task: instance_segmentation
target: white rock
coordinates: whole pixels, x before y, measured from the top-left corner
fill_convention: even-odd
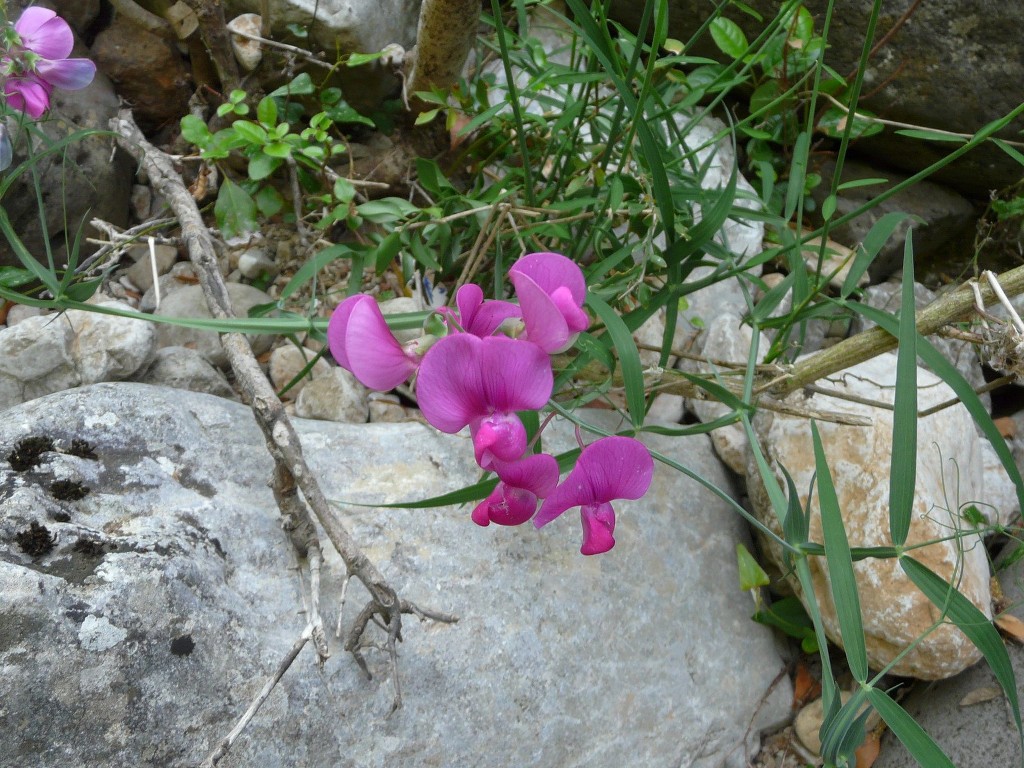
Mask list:
[[[743,768],[756,752],[758,732],[788,719],[791,691],[771,631],[749,619],[749,605],[737,591],[735,547],[747,528],[727,503],[694,481],[659,465],[647,498],[617,503],[616,549],[601,557],[582,558],[579,514],[571,511],[544,529],[474,526],[467,507],[397,510],[375,506],[444,494],[478,481],[470,440],[438,433],[422,424],[347,425],[296,419],[304,454],[328,498],[374,504],[337,510],[357,542],[404,599],[459,615],[458,624],[442,625],[404,617],[399,662],[404,707],[388,717],[394,685],[386,654],[368,649],[369,680],[329,631],[331,655],[321,670],[305,649],[232,749],[226,763],[239,766],[361,768],[365,766],[533,766],[610,768],[672,765]],[[92,444],[96,460],[51,452],[40,470],[81,481],[93,490],[83,499],[60,508],[73,518],[65,524],[49,519],[47,484],[0,461],[0,488],[9,489],[0,518],[0,614],[8,631],[0,644],[0,702],[15,728],[0,733],[5,764],[41,768],[197,765],[227,733],[303,631],[303,587],[268,484],[274,467],[248,408],[219,398],[139,384],[105,384],[69,391],[8,412],[0,423],[0,457],[25,434],[77,437]],[[355,578],[342,611],[338,602],[345,567],[325,538],[321,606],[326,624],[347,633],[368,595]],[[698,475],[726,489],[729,481],[703,437],[650,437],[652,448],[680,454]],[[17,549],[14,536],[33,522],[45,524],[57,539],[53,552],[34,560]],[[576,444],[570,426],[559,421],[545,431],[545,445],[562,451]],[[81,538],[106,543],[92,556],[75,547]],[[57,712],[74,727],[56,728],[44,712]],[[104,425],[110,412],[122,416],[114,429]],[[581,413],[582,418],[615,429],[596,415]]]
[[[135,260],[134,264],[127,269],[125,273],[134,285],[143,292],[149,290],[153,285],[153,273],[155,264],[157,277],[167,274],[178,260],[178,252],[175,247],[165,244],[154,244],[152,257],[148,244],[135,245],[127,252]]]
[[[317,352],[304,348],[299,348],[290,342],[272,350],[268,364],[268,375],[275,390],[279,391],[292,381],[309,363],[317,357]],[[298,396],[311,378],[332,376],[332,366],[321,356],[307,375],[282,395],[282,399],[293,400]]]
[[[396,297],[379,302],[379,308],[385,316],[419,311],[422,309],[412,297]],[[423,336],[422,328],[393,331],[393,334],[399,343],[403,344]]]
[[[245,70],[250,72],[256,69],[263,57],[261,42],[237,35],[231,35],[232,50],[237,61]],[[241,32],[255,36],[261,36],[262,17],[255,13],[248,13],[232,18],[226,25],[231,32]]]
[[[77,386],[82,382],[70,350],[75,333],[66,318],[60,315],[28,317],[12,327],[0,330],[0,411],[12,406],[43,395]]]
[[[159,347],[172,346],[185,346],[196,349],[217,367],[227,366],[227,359],[217,332],[189,328],[161,323],[157,331],[157,339]],[[165,298],[155,314],[166,317],[187,318],[211,318],[210,314],[200,285],[189,285],[180,288]],[[266,293],[246,284],[228,283],[227,290],[235,316],[245,317],[251,307],[273,301]],[[255,354],[259,355],[269,350],[275,337],[269,334],[259,335],[249,334],[248,338]]]
[[[149,363],[155,351],[156,332],[152,322],[83,310],[69,310],[65,315],[75,334],[70,352],[82,383],[86,384],[127,379]],[[99,306],[129,311],[128,306],[119,302],[102,301]]]
[[[34,307],[20,304],[14,304],[8,311],[6,321],[8,327],[13,327],[29,317],[36,317],[44,314],[44,310],[38,307]]]
[[[268,255],[265,247],[259,246],[247,249],[238,256],[238,271],[247,278],[255,280],[265,275],[276,276],[279,271],[278,263]]]
[[[196,350],[178,346],[163,347],[156,351],[154,359],[147,369],[134,379],[142,383],[159,385],[235,399],[236,395],[223,373],[212,365]]]
[[[989,569],[984,545],[959,510],[973,503],[983,512],[994,510],[984,503],[1003,494],[1001,488],[994,496],[985,487],[984,453],[965,407],[952,407],[918,420],[916,486],[908,545],[944,539],[959,531],[963,538],[935,542],[910,554],[946,580],[955,579],[961,591],[986,617],[990,615]],[[787,401],[794,405],[870,416],[872,427],[852,427],[823,421],[818,424],[850,543],[854,547],[889,546],[889,471],[892,452],[892,411],[840,399],[797,393]],[[861,604],[869,662],[875,670],[890,663],[940,617],[935,607],[909,580],[895,559],[865,559],[854,564]],[[815,470],[808,420],[761,411],[753,422],[761,447],[783,488],[782,466],[791,473],[803,505]],[[939,679],[955,675],[975,663],[981,654],[955,626],[944,622],[897,662],[892,673],[926,679]],[[883,403],[892,403],[897,356],[889,353],[853,367],[820,385]],[[810,561],[816,598],[829,637],[841,645],[838,623],[830,594],[828,570],[824,558],[812,557]],[[748,460],[748,489],[756,514],[777,533],[781,531],[752,458]],[[922,409],[951,398],[953,392],[929,371],[918,369],[918,405]],[[822,542],[822,531],[815,493],[809,539]],[[771,543],[763,547],[778,567],[782,565],[781,549]],[[788,579],[799,596],[796,579]],[[999,508],[1000,517],[1013,510]]]
[[[333,368],[330,375],[311,379],[302,389],[297,398],[295,405],[296,415],[306,418],[348,423],[365,423],[369,417],[368,390],[348,371],[341,368]]]

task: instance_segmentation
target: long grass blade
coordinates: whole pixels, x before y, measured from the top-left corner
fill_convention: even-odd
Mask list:
[[[586,303],[596,313],[607,329],[609,340],[617,352],[625,389],[627,409],[634,427],[638,427],[643,423],[646,407],[642,367],[637,347],[627,326],[615,311],[602,299],[592,293],[588,293]]]
[[[817,425],[813,420],[811,425],[819,501],[826,561],[828,565],[831,590],[844,647],[851,672],[857,681],[864,683],[867,679],[868,671],[866,650],[858,592],[849,545],[837,496]]]
[[[869,701],[899,740],[903,743],[914,759],[922,766],[929,768],[956,768],[952,762],[912,717],[883,691],[876,688],[871,688],[866,692]]]
[[[1013,670],[1007,650],[994,625],[970,600],[926,566],[909,556],[902,556],[899,562],[905,573],[933,604],[946,614],[982,653],[1006,696],[1018,730],[1018,739],[1024,739],[1018,694]]]
[[[902,295],[898,335],[898,351],[893,419],[889,498],[889,526],[892,543],[899,546],[905,543],[909,532],[915,494],[917,442],[917,400],[916,309],[914,293],[914,270],[912,232],[908,231],[905,242]]]

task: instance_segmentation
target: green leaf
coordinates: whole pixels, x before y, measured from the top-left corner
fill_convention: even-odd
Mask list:
[[[402,248],[402,233],[396,230],[391,232],[381,241],[377,247],[374,259],[375,263],[375,270],[378,275],[382,275],[387,267]]]
[[[218,226],[226,239],[257,230],[257,207],[255,202],[249,194],[237,184],[225,177],[221,184],[214,210]]]
[[[415,125],[418,126],[426,124],[430,122],[436,118],[440,112],[440,108],[435,108],[418,114],[415,120]]]
[[[914,293],[914,269],[912,231],[908,231],[905,240],[902,295],[900,315],[892,437],[893,449],[890,459],[889,526],[892,543],[897,546],[905,544],[909,531],[915,498],[917,442],[917,398],[916,309]]]
[[[0,267],[0,286],[7,288],[15,288],[37,281],[31,271],[25,269],[11,266]]]
[[[285,97],[303,95],[310,95],[314,93],[315,88],[309,73],[302,73],[297,76],[289,83],[276,89],[269,94],[268,97]]]
[[[265,96],[259,103],[257,107],[257,117],[258,121],[266,126],[274,126],[277,122],[278,110],[276,100],[270,96]]]
[[[994,625],[970,600],[927,567],[911,557],[903,555],[899,562],[905,573],[936,607],[950,618],[982,653],[1006,696],[1018,731],[1018,738],[1023,732],[1018,695],[1014,673],[1007,650]]]
[[[103,276],[97,278],[73,283],[67,286],[62,294],[64,298],[79,302],[85,302],[92,297],[101,286],[103,281]]]
[[[743,31],[736,23],[723,16],[717,16],[710,23],[710,33],[715,44],[722,52],[734,59],[740,59],[748,52],[749,44]]]
[[[202,149],[209,141],[211,137],[211,133],[207,125],[202,119],[195,115],[189,114],[181,119],[181,135],[186,140]]]
[[[249,178],[255,181],[259,181],[268,178],[281,165],[282,160],[276,157],[272,157],[262,151],[257,153],[249,160],[248,169]]]
[[[1001,139],[993,137],[991,141],[1019,164],[1024,166],[1024,155],[1017,149],[1005,141]]]
[[[356,52],[348,54],[347,66],[352,67],[361,66],[379,59],[385,54],[382,50],[377,52],[369,53],[362,53]]]
[[[267,144],[262,148],[262,152],[272,157],[280,159],[285,159],[292,155],[292,147],[290,143],[279,141],[275,141]]]
[[[867,690],[867,698],[897,738],[901,741],[918,764],[930,768],[956,768],[954,764],[942,751],[914,719],[882,690],[872,687]]]
[[[770,585],[770,580],[767,574],[760,566],[744,544],[737,542],[736,547],[740,588],[744,591]]]
[[[251,121],[245,120],[236,120],[231,126],[230,130],[233,130],[238,137],[251,144],[258,145],[262,145],[268,142],[268,133],[263,127]]]
[[[254,198],[260,213],[267,219],[279,213],[283,206],[284,200],[278,191],[272,185],[264,185],[259,189]]]
[[[905,219],[910,218],[916,221],[921,221],[918,217],[897,211],[884,214],[874,223],[858,248],[840,292],[843,298],[850,295],[877,255],[896,229]]]
[[[920,129],[900,129],[895,131],[896,134],[908,137],[929,141],[949,143],[965,144],[968,140],[966,137],[952,135],[946,132],[934,130]]]
[[[312,258],[305,261],[281,291],[280,299],[285,300],[301,287],[313,279],[318,272],[332,262],[340,258],[351,257],[353,249],[350,244],[335,244],[319,252]]]
[[[646,410],[646,403],[642,367],[637,347],[630,331],[616,312],[603,300],[591,292],[587,292],[586,303],[604,324],[611,343],[618,354],[620,368],[622,373],[626,394],[626,404],[633,426],[638,428],[643,422]]]
[[[868,671],[866,650],[858,592],[849,545],[839,504],[816,422],[812,421],[811,426],[814,450],[819,504],[826,560],[828,567],[831,591],[844,647],[851,672],[856,680],[863,683],[867,680]]]

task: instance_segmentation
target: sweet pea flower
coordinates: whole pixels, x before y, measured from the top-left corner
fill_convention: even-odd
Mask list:
[[[467,333],[458,333],[438,340],[424,357],[417,378],[417,395],[424,418],[434,427],[446,433],[455,433],[469,425],[477,461],[484,469],[496,467],[498,462],[510,462],[522,457],[526,447],[526,431],[514,411],[541,409],[547,402],[553,389],[553,376],[549,356],[534,344],[501,336],[478,337]]]
[[[625,437],[614,436],[602,438],[583,448],[575,466],[565,480],[543,503],[533,522],[537,528],[541,528],[572,507],[580,505],[583,530],[582,555],[604,554],[614,546],[615,514],[610,502],[616,499],[639,499],[648,491],[653,475],[653,461],[647,449],[639,441]]]
[[[581,270],[573,261],[559,254],[543,252],[524,255],[510,269],[509,276],[518,297],[526,330],[524,338],[536,344],[550,354],[556,354],[570,348],[577,335],[588,327],[589,319],[582,308],[586,294],[586,283]]]
[[[353,373],[360,382],[371,389],[384,391],[392,389],[407,380],[419,366],[424,344],[422,338],[402,346],[390,331],[375,298],[361,294],[346,299],[336,308],[329,321],[327,335],[330,350],[337,364]]]
[[[484,300],[483,290],[477,284],[469,283],[460,288],[456,294],[456,305],[458,309],[457,321],[464,331],[480,337],[492,335],[506,319],[522,317],[520,307],[510,302],[497,300]]]
[[[23,12],[13,27],[19,43],[0,63],[0,68],[5,76],[4,90],[8,105],[38,119],[49,106],[49,100],[53,89],[76,90],[86,87],[95,76],[96,66],[91,60],[83,58],[68,58],[74,44],[73,34],[67,22],[51,10],[32,5]]]
[[[486,526],[493,522],[500,525],[511,526],[519,525],[529,520],[537,510],[538,501],[552,492],[558,483],[558,467],[555,458],[547,454],[534,454],[515,462],[499,463],[496,468],[500,481],[493,492],[475,508],[472,514],[473,521],[479,525]]]

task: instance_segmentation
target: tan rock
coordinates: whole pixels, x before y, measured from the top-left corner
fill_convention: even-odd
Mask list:
[[[268,373],[275,390],[279,391],[295,378],[316,356],[317,352],[291,344],[287,344],[273,350],[268,363]],[[331,375],[332,366],[321,357],[313,366],[304,378],[298,382],[282,395],[282,399],[291,400],[296,398],[311,378]]]
[[[985,488],[984,455],[967,410],[959,405],[919,419],[916,491],[908,545],[943,539],[959,532],[963,537],[931,544],[913,552],[913,557],[947,580],[954,580],[963,594],[986,615],[990,616],[989,569],[983,544],[959,512],[973,502],[983,514],[988,496]],[[789,401],[795,405],[869,416],[874,422],[872,427],[853,427],[823,422],[818,425],[851,546],[890,546],[888,506],[892,411],[835,398],[799,393]],[[870,665],[876,669],[886,665],[941,620],[940,612],[907,578],[896,559],[867,559],[854,563]],[[782,465],[790,472],[804,505],[815,468],[810,426],[806,419],[761,411],[756,418],[754,427],[765,455],[783,487]],[[937,680],[954,675],[980,660],[980,653],[954,625],[941,622],[893,667],[894,674]],[[820,385],[884,403],[892,403],[896,364],[895,354],[886,354],[856,366]],[[816,600],[829,638],[842,644],[825,558],[810,558]],[[757,515],[777,534],[782,532],[751,456],[748,460],[748,490]],[[951,399],[953,392],[932,373],[918,369],[919,409]],[[816,492],[811,510],[810,540],[822,542],[822,531]],[[780,547],[766,542],[766,550],[783,572]],[[797,594],[807,604],[795,578],[787,577]]]

